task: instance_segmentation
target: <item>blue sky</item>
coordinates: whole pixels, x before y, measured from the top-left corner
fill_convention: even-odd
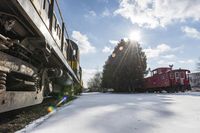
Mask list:
[[[174,68],[185,68],[189,69],[193,72],[196,71],[196,62],[198,61],[200,48],[200,0],[183,0],[179,1],[169,0],[59,0],[65,21],[66,21],[69,34],[73,40],[77,42],[80,48],[81,54],[81,65],[83,69],[83,78],[85,86],[88,79],[91,78],[96,71],[101,71],[104,64],[117,42],[123,38],[130,38],[139,41],[143,49],[147,56],[148,65],[151,69],[167,66],[170,64],[174,64]]]

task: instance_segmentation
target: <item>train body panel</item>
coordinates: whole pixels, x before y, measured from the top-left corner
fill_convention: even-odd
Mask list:
[[[81,73],[81,69],[79,61],[79,52],[78,45],[69,39],[61,13],[56,14],[55,8],[60,11],[57,1],[53,0],[1,0],[0,3],[0,71],[0,113],[3,112],[19,108],[41,103],[44,97],[50,93],[60,92],[64,86],[75,84],[82,86]],[[60,24],[58,17],[62,18]],[[73,60],[69,59],[71,56]],[[70,60],[71,64],[68,63]]]

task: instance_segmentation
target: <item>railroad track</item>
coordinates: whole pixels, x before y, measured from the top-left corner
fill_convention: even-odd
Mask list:
[[[59,101],[52,97],[46,97],[43,102],[40,104],[24,108],[12,111],[7,112],[5,113],[1,113],[0,116],[0,133],[12,133],[23,128],[28,124],[33,121],[41,117],[42,116],[46,115],[48,113],[47,108],[52,105],[57,105],[55,104]]]

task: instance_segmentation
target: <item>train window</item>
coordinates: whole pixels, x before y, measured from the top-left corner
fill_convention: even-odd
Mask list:
[[[186,74],[186,78],[189,79],[189,74]]]
[[[153,75],[158,74],[158,71],[156,69],[154,72],[153,70]]]
[[[61,38],[61,29],[59,25],[58,26],[58,34],[60,40]]]
[[[158,71],[158,74],[161,74],[162,72],[162,70],[160,68]]]
[[[52,26],[53,28],[56,22],[56,19],[54,14],[53,16],[52,22]]]
[[[67,58],[68,60],[72,60],[72,56],[71,58],[72,54],[72,50],[70,46],[68,46],[67,49],[68,49],[67,52]]]
[[[165,76],[163,74],[161,77],[161,80],[164,80],[165,78]]]
[[[170,79],[174,79],[174,74],[172,72],[170,75]]]
[[[43,8],[46,12],[47,14],[49,10],[49,0],[44,0],[43,4]]]
[[[65,42],[65,49],[67,52],[68,43]]]
[[[44,0],[43,5],[43,9],[45,9],[46,5],[46,0]]]
[[[181,78],[184,78],[184,74],[185,76],[184,72],[181,72]]]
[[[175,73],[176,77],[179,77],[179,73],[177,72]]]
[[[52,25],[52,29],[53,27],[56,32],[57,24],[57,20],[55,14],[53,16]]]
[[[44,0],[39,0],[40,8],[41,9],[44,3]]]
[[[59,39],[61,39],[61,28],[59,34]]]
[[[60,40],[60,30],[61,32],[60,27],[57,23],[57,34],[59,37]]]
[[[57,20],[54,14],[55,19],[55,23],[54,28],[56,32],[57,24]]]

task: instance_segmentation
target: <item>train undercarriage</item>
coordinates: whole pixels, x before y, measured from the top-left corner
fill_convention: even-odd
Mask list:
[[[62,85],[68,84],[70,83],[63,83],[59,82],[59,84],[55,83],[60,80],[60,81],[64,81],[68,82],[73,79],[65,72],[61,68],[54,66],[49,63],[48,64],[49,60],[53,61],[50,56],[50,53],[47,53],[48,50],[34,49],[34,52],[29,49],[24,48],[21,44],[11,42],[13,43],[8,44],[0,43],[1,48],[0,51],[0,108],[0,112],[5,112],[5,111],[28,106],[38,104],[42,102],[44,97],[48,95],[53,92],[58,92]]]
[[[167,87],[157,88],[150,88],[146,89],[146,91],[152,93],[153,92],[157,92],[161,93],[162,91],[166,91],[168,93],[174,93],[183,92],[191,90],[190,84],[189,86],[182,85],[178,85],[176,86]]]
[[[15,0],[9,1],[5,0],[1,0],[0,5],[0,72],[0,113],[12,110],[41,103],[45,97],[52,93],[57,93],[61,90],[63,86],[71,85],[75,82],[77,78],[68,65],[67,62],[53,38],[40,17],[33,7],[30,0],[25,1],[21,0]],[[33,21],[34,17],[37,18],[38,25]],[[32,9],[29,15],[26,10]],[[38,28],[45,28],[42,30]]]

